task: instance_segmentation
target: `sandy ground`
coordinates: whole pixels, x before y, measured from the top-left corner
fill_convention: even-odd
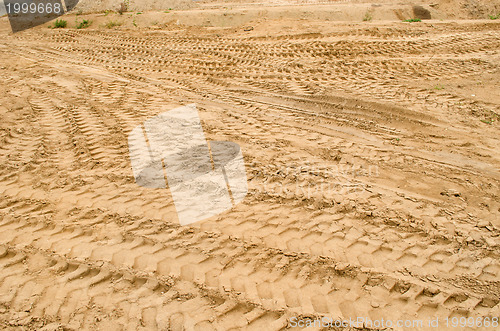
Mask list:
[[[426,321],[439,318],[439,330],[445,330],[446,317],[498,318],[500,314],[500,117],[500,20],[434,20],[409,24],[388,16],[385,21],[330,21],[316,17],[264,17],[233,24],[199,21],[188,26],[176,20],[200,15],[198,10],[172,13],[181,17],[173,21],[164,12],[86,15],[95,23],[88,29],[73,29],[74,16],[68,15],[69,29],[49,29],[45,26],[12,35],[5,17],[0,20],[0,324],[3,329],[146,330],[278,330],[291,327],[290,320],[316,318]],[[168,190],[140,188],[135,182],[128,154],[127,136],[132,129],[154,115],[190,103],[197,103],[207,139],[237,142],[243,149],[250,191],[244,201],[229,211],[190,226],[180,226]],[[123,20],[123,26],[108,29],[102,26],[111,20]],[[433,328],[416,324],[403,330]],[[461,326],[449,330],[476,329]]]

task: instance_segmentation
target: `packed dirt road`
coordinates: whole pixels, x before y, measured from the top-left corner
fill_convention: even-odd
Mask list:
[[[321,318],[418,321],[399,329],[431,329],[426,321],[439,318],[440,329],[445,329],[446,318],[472,317],[493,323],[500,315],[500,128],[500,23],[494,20],[420,23],[384,22],[268,22],[248,28],[210,28],[173,26],[161,29],[49,29],[42,27],[16,34],[3,33],[0,42],[0,324],[4,329],[46,329],[277,330],[293,326],[291,321]],[[158,113],[196,102],[207,139],[238,142],[245,158],[249,192],[244,201],[229,211],[196,224],[180,227],[169,190],[140,188],[135,182],[128,154],[127,137],[131,129]],[[450,329],[475,329],[475,324]]]

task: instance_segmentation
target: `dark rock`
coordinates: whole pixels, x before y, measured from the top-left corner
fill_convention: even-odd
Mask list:
[[[415,18],[424,20],[427,19],[431,19],[431,14],[429,10],[421,6],[417,5],[416,5],[414,6],[413,7],[413,13]]]

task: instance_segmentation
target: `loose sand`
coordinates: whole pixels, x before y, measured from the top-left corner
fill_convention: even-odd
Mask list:
[[[68,29],[52,29],[42,26],[12,35],[6,16],[0,20],[0,324],[3,329],[148,330],[280,330],[296,319],[330,317],[334,319],[419,320],[439,319],[442,330],[447,317],[491,318],[500,316],[500,131],[500,20],[488,20],[499,2],[483,1],[434,1],[421,4],[433,17],[420,23],[400,22],[414,16],[413,4],[367,4],[361,2],[313,5],[199,2],[190,10],[115,13],[67,14]],[[244,201],[227,212],[188,226],[180,226],[168,190],[142,188],[135,183],[128,154],[127,136],[132,129],[154,115],[190,103],[197,103],[207,140],[235,141],[242,147],[250,190]],[[74,22],[83,18],[92,20],[91,28],[76,30]],[[122,23],[112,29],[104,27],[110,21]],[[362,22],[368,12],[372,19]]]

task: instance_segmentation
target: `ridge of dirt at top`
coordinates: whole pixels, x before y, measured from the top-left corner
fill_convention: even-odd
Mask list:
[[[230,8],[239,7],[247,5],[262,5],[266,6],[287,5],[342,4],[372,4],[373,7],[392,5],[408,5],[421,6],[439,11],[451,18],[462,19],[483,19],[488,17],[488,15],[495,15],[500,13],[500,0],[423,0],[419,1],[411,0],[379,0],[375,1],[371,0],[202,0],[198,1],[192,0],[80,0],[75,10],[85,13],[99,12],[107,10],[113,10],[118,11],[123,3],[127,4],[129,11],[183,10],[202,8]]]

